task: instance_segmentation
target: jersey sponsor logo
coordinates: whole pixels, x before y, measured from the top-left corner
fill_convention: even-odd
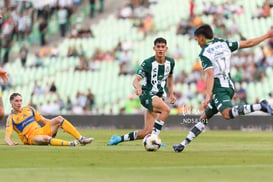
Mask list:
[[[153,80],[151,81],[152,85],[154,85],[158,84],[158,85],[162,83],[160,82],[165,80]]]
[[[169,73],[170,72],[170,68],[169,65],[167,65],[165,71],[165,73]]]

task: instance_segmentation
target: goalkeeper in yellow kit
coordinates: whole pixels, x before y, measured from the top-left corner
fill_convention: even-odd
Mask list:
[[[78,143],[83,145],[88,144],[92,142],[94,138],[87,138],[81,135],[73,125],[68,121],[61,116],[58,116],[52,119],[48,119],[44,117],[37,111],[33,108],[29,106],[22,107],[22,98],[21,94],[17,93],[13,93],[10,97],[10,101],[12,108],[11,114],[7,117],[6,128],[5,140],[8,145],[11,146],[17,145],[19,143],[11,141],[11,135],[13,130],[15,130],[19,136],[22,142],[27,145],[42,145],[65,146],[76,146]],[[78,141],[67,141],[60,139],[54,138],[56,135],[59,128],[61,128],[66,132],[73,136]],[[39,124],[41,122],[42,126]]]

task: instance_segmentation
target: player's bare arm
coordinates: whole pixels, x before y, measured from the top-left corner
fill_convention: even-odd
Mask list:
[[[10,146],[14,146],[19,144],[17,142],[13,142],[11,139],[11,135],[7,134],[5,136],[5,142]]]
[[[244,41],[240,41],[240,48],[247,48],[252,47],[259,44],[260,43],[269,38],[272,38],[273,36],[273,29],[270,30],[265,34],[261,36],[254,38]]]
[[[174,94],[173,87],[174,83],[173,82],[173,75],[169,75],[167,79],[169,93],[170,103],[173,104],[176,102],[176,98]]]
[[[140,76],[136,75],[133,81],[133,86],[135,90],[136,95],[139,96],[142,94],[142,88],[140,82],[142,78]]]
[[[207,69],[205,72],[206,80],[206,96],[205,100],[203,104],[204,109],[205,108],[207,107],[209,102],[210,102],[212,96],[212,92],[214,83],[214,72],[213,68],[209,68],[211,69]]]

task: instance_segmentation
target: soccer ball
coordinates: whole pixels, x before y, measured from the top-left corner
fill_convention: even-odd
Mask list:
[[[149,134],[145,136],[143,140],[143,144],[145,149],[147,150],[145,151],[156,151],[160,148],[161,144],[161,140],[158,135],[153,134]]]

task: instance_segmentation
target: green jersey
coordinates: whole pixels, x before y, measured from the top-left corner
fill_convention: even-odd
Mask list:
[[[165,57],[165,61],[163,64],[159,63],[155,60],[155,56],[153,56],[143,61],[139,69],[138,69],[136,74],[143,78],[142,89],[143,91],[147,91],[154,95],[162,96],[166,97],[166,90],[167,78],[171,75],[173,74],[173,70],[175,65],[175,60],[169,57]]]
[[[231,79],[230,74],[230,61],[231,53],[239,49],[239,42],[232,42],[225,40],[214,38],[211,42],[207,43],[202,49],[200,54],[199,54],[202,64],[203,70],[205,71],[208,69],[213,68],[214,70],[214,85],[213,92],[219,88],[233,88],[234,90],[234,85]]]

